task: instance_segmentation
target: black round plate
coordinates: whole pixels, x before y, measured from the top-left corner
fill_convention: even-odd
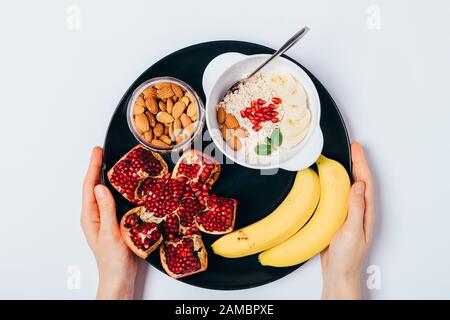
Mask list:
[[[133,91],[145,80],[159,76],[171,76],[182,80],[189,84],[205,99],[202,87],[202,78],[204,70],[210,61],[219,54],[232,51],[247,54],[274,53],[274,50],[257,44],[237,41],[213,41],[194,45],[180,50],[165,57],[146,70],[128,89],[117,107],[111,120],[107,133],[104,146],[104,155],[103,178],[107,186],[113,189],[105,178],[105,174],[116,162],[124,154],[137,144],[127,125],[126,114],[127,103]],[[296,173],[280,170],[274,175],[262,175],[260,170],[249,169],[236,164],[224,164],[219,178],[212,190],[221,196],[237,198],[238,202],[237,218],[235,227],[239,228],[259,220],[275,209],[283,200],[291,189]],[[257,255],[236,259],[227,259],[214,255],[209,246],[219,237],[204,234],[203,239],[208,251],[209,262],[207,271],[180,279],[180,281],[199,287],[224,290],[231,289],[243,289],[262,285],[283,277],[300,266],[283,268],[262,267],[257,260]],[[335,103],[321,83],[309,72],[301,66],[312,79],[318,91],[321,102],[321,126],[324,136],[324,154],[340,162],[350,172],[351,160],[348,135],[343,120]],[[114,190],[113,195],[116,200],[118,219],[133,206]],[[163,272],[159,259],[159,253],[155,250],[146,261]],[[169,166],[173,167],[170,158],[166,156]],[[224,155],[215,154],[222,160]]]

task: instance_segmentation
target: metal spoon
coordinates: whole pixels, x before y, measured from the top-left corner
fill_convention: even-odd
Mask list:
[[[251,74],[244,78],[238,81],[230,87],[227,91],[225,95],[226,95],[231,91],[235,91],[240,83],[245,82],[256,74],[263,68],[272,61],[284,53],[294,45],[310,30],[309,28],[305,26],[305,27],[300,30],[296,33],[285,43],[271,56],[251,73]]]

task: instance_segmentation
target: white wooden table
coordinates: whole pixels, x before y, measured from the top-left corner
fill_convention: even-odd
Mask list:
[[[91,148],[94,144],[102,144],[111,115],[121,97],[132,81],[150,65],[171,52],[188,45],[209,40],[228,39],[244,40],[276,47],[303,25],[308,25],[312,31],[288,53],[307,67],[322,81],[339,105],[353,139],[358,139],[365,145],[375,177],[377,198],[377,223],[373,247],[367,261],[380,277],[365,294],[371,298],[450,298],[450,231],[449,183],[450,179],[450,107],[449,102],[450,4],[445,1],[336,1],[221,1],[171,1],[170,8],[145,1],[123,1],[119,3],[104,0],[40,1],[9,1],[0,12],[0,97],[2,114],[0,118],[1,175],[0,184],[2,228],[0,235],[0,298],[51,298],[74,299],[95,297],[97,275],[95,261],[84,240],[79,223],[81,185]],[[174,281],[145,263],[141,263],[137,297],[148,299],[176,298],[213,299],[266,299],[315,299],[321,296],[320,260],[315,257],[296,272],[276,282],[253,289],[229,292],[200,289]],[[80,277],[79,285],[73,279],[78,273]]]

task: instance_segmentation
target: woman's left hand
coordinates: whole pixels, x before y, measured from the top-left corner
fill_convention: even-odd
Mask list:
[[[99,147],[95,147],[92,152],[90,163],[83,185],[81,221],[81,225],[88,243],[96,259],[99,275],[99,283],[97,295],[97,299],[133,299],[134,291],[134,284],[137,272],[137,263],[136,259],[123,240],[120,231],[116,215],[115,202],[113,197],[108,188],[99,183],[102,163],[102,149]]]

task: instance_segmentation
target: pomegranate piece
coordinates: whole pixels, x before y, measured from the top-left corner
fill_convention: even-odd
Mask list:
[[[282,102],[281,98],[275,97],[273,97],[272,100],[273,103],[276,104],[280,104]]]
[[[168,214],[164,219],[160,226],[164,235],[164,238],[168,239],[172,239],[171,240],[180,235],[180,219],[178,215],[174,214]]]
[[[266,101],[262,99],[257,99],[257,104],[260,105],[265,105],[266,103]]]
[[[139,205],[143,204],[146,196],[145,192],[139,191],[141,184],[145,181],[152,182],[147,178],[159,178],[165,175],[168,171],[168,167],[162,156],[139,145],[132,149],[126,154],[108,171],[107,175],[108,179],[113,187],[128,200],[134,204]]]
[[[182,227],[193,227],[195,223],[195,218],[203,209],[202,205],[200,205],[200,204],[196,198],[193,198],[190,197],[182,199],[179,207],[177,211],[177,215],[178,215],[180,219],[180,223]]]
[[[230,198],[224,198],[212,195],[212,196],[207,198],[206,202],[206,206],[205,210],[196,217],[196,222],[199,229],[203,232],[211,234],[225,234],[233,231],[234,227],[237,204],[237,200]]]
[[[164,242],[160,247],[160,255],[161,263],[165,271],[172,277],[176,279],[197,273],[206,270],[207,266],[207,253],[200,236],[196,234],[191,235]]]
[[[128,211],[122,218],[120,224],[120,228],[123,239],[131,250],[138,256],[144,259],[159,246],[163,239],[161,232],[159,231],[157,223],[153,222],[146,222],[141,219],[141,215],[145,210],[145,208],[141,206]]]
[[[172,178],[184,177],[187,178],[190,183],[208,184],[211,185],[218,179],[220,172],[220,166],[219,162],[215,159],[196,150],[190,150],[185,152],[180,158],[175,166],[172,174]]]
[[[152,214],[156,217],[162,218],[163,217],[174,212],[174,211],[178,209],[180,202],[183,197],[184,192],[186,185],[187,178],[181,177],[176,179],[170,179],[163,178],[155,180],[155,183],[151,187],[146,198],[145,205],[147,212]]]

